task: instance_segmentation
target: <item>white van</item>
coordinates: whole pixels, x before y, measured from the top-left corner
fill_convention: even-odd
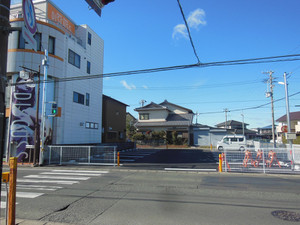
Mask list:
[[[222,140],[217,143],[217,149],[220,151],[225,150],[223,149],[230,150],[236,150],[243,151],[246,149],[247,145],[247,141],[245,136],[241,135],[227,135],[223,137]]]

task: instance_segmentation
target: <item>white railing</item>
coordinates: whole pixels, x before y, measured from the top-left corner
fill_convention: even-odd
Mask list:
[[[116,154],[117,146],[48,146],[44,154],[45,155],[44,162],[46,164],[57,164],[61,165],[66,164],[78,164],[99,165],[110,165],[117,166],[117,152]]]
[[[222,156],[223,160],[223,171],[228,172],[234,171],[237,172],[259,172],[268,173],[277,172],[281,173],[300,172],[300,146],[294,145],[290,150],[288,146],[285,148],[274,148],[270,147],[264,148],[247,148],[246,151],[229,151],[225,149]]]

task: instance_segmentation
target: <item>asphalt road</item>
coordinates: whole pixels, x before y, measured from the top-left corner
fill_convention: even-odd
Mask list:
[[[287,215],[284,211],[295,213],[285,218],[297,220],[297,215],[300,222],[300,184],[298,175],[281,175],[237,174],[193,172],[180,172],[156,170],[132,170],[127,168],[95,167],[49,167],[45,168],[18,168],[18,177],[17,218],[42,221],[60,222],[72,224],[93,225],[147,224],[151,225],[156,224],[178,225],[185,224],[275,224],[287,224],[291,222],[277,218],[273,215],[280,209],[282,215]],[[4,215],[3,208],[0,215]]]
[[[217,166],[219,152],[211,151],[207,150],[193,149],[138,149],[136,150],[124,151],[120,153],[120,161],[123,167],[129,168],[144,169],[154,169],[177,168],[204,169],[217,169],[218,165]]]

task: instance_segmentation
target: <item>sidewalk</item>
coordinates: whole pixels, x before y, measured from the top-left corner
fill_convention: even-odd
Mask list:
[[[20,219],[16,219],[15,224],[18,225],[73,225],[71,224],[64,223],[50,222],[44,221],[32,220]],[[1,224],[5,225],[5,218],[1,217],[0,221],[0,225]]]

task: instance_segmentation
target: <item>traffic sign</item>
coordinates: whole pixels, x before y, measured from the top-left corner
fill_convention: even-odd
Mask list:
[[[286,133],[286,139],[289,140],[293,140],[297,139],[296,133]]]
[[[37,30],[37,26],[36,22],[34,6],[32,2],[32,0],[23,0],[22,3],[23,15],[26,28],[27,28],[32,35],[34,35],[35,34]]]
[[[32,0],[22,0],[22,6],[24,21],[25,26],[22,26],[22,34],[24,38],[32,49],[37,50],[36,46],[37,47],[35,38],[33,37],[35,34],[37,30],[37,26],[36,22],[34,6],[32,2]]]
[[[288,127],[285,125],[281,127],[281,131],[284,133],[287,133],[288,131]]]

